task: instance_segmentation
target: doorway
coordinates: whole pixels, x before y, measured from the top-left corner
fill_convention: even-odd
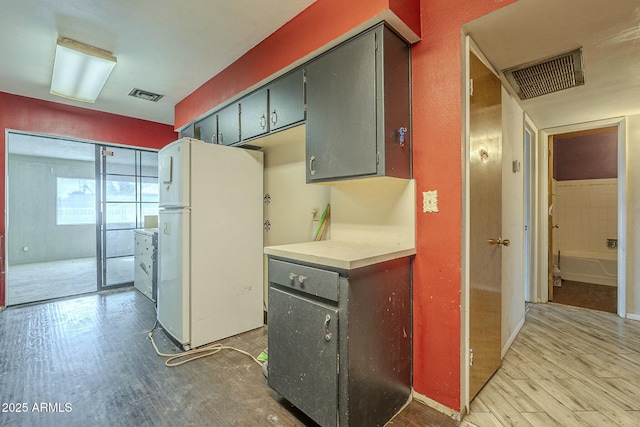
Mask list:
[[[550,136],[549,145],[549,274],[549,301],[613,313],[617,313],[618,289],[618,150],[618,126],[603,127],[557,134]]]
[[[157,215],[157,153],[140,149],[115,147],[57,137],[7,132],[7,238],[4,250],[6,258],[6,302],[8,306],[42,301],[97,291],[110,287],[131,285],[133,281],[133,229],[144,226],[144,215]],[[113,155],[108,162],[103,154],[113,151]]]

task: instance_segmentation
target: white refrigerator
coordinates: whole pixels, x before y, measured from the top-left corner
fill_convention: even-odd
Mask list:
[[[186,350],[263,326],[263,152],[207,143],[189,138],[183,138],[164,147],[159,153],[159,203],[157,316],[160,324]]]

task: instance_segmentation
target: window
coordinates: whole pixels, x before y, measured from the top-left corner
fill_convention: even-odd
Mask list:
[[[96,224],[96,218],[95,179],[73,178],[65,178],[57,177],[56,225],[65,225]]]

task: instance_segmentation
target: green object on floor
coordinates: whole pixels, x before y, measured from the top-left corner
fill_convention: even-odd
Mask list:
[[[266,349],[258,355],[257,360],[261,362],[264,362],[268,360],[268,349]]]

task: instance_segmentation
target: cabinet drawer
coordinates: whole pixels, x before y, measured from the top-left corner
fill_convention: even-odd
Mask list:
[[[275,284],[290,288],[296,289],[302,292],[337,302],[338,300],[338,288],[339,276],[337,272],[310,267],[284,261],[269,259],[268,270],[269,282]]]

